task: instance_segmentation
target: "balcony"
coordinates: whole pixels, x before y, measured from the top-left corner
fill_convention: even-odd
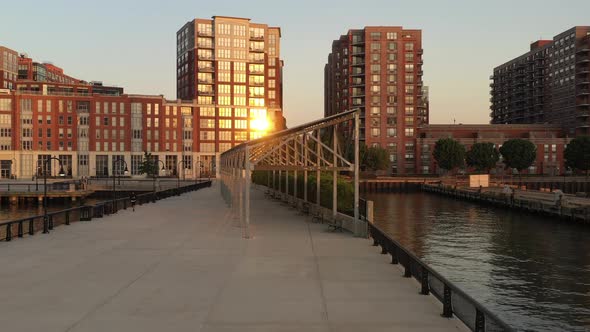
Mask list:
[[[265,84],[265,82],[264,81],[260,82],[255,81],[251,81],[250,80],[249,85],[254,86],[264,86]]]
[[[586,56],[582,56],[584,57],[577,57],[576,62],[577,64],[586,63],[590,62],[590,57]]]
[[[360,48],[355,50],[355,49],[354,47],[352,53],[353,57],[355,55],[363,55],[365,54],[365,50],[364,48]]]
[[[491,80],[492,80],[496,77],[494,75],[490,75],[489,78]]]
[[[250,40],[259,41],[263,41],[265,37],[263,36],[265,35],[252,35],[248,38],[250,38]]]
[[[423,71],[421,70],[420,69],[417,73],[418,76],[423,76]]]
[[[249,73],[251,75],[264,75],[264,71],[262,70],[250,70]]]
[[[260,53],[264,53],[264,48],[256,47],[250,47],[249,50],[251,52]]]
[[[253,59],[249,61],[252,63],[265,63],[265,60],[263,59]]]
[[[586,85],[590,84],[590,81],[588,79],[584,79],[582,80],[578,80],[576,83],[576,85]]]
[[[203,37],[213,37],[213,33],[210,31],[198,31],[197,34],[198,36]]]
[[[200,60],[213,60],[213,56],[198,55],[197,58]]]
[[[198,71],[203,72],[214,72],[214,67],[210,66],[206,67],[200,67],[199,66]]]
[[[253,97],[261,98],[265,97],[264,93],[254,93],[249,95],[251,97]]]
[[[353,38],[351,42],[352,45],[363,45],[365,44],[365,40],[361,38]]]
[[[363,76],[365,75],[364,71],[354,71],[350,74],[353,76]]]
[[[365,64],[365,62],[363,61],[354,61],[350,64],[353,66],[364,66]]]
[[[590,89],[577,89],[576,92],[576,96],[585,96],[590,95]]]
[[[214,94],[214,92],[213,91],[199,90],[197,91],[198,95],[205,96],[213,96]]]
[[[423,55],[423,49],[418,49],[416,53],[419,55]]]
[[[576,49],[576,53],[581,54],[588,53],[590,52],[590,48],[586,46],[585,46],[581,48],[577,50]]]
[[[212,80],[208,80],[198,79],[197,82],[201,84],[213,84],[213,81]]]
[[[203,49],[213,49],[213,44],[211,43],[197,43],[197,47]]]
[[[589,117],[590,117],[590,111],[580,111],[576,112],[576,118],[580,118],[585,119]]]

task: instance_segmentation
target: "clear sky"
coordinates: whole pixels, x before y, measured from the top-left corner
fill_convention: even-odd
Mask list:
[[[489,123],[489,77],[494,67],[528,50],[529,43],[539,38],[550,39],[555,35],[575,25],[590,25],[590,0],[532,0],[491,1],[467,0],[398,1],[394,0],[320,1],[218,0],[144,1],[110,0],[95,1],[36,0],[32,1],[12,1],[2,4],[0,19],[0,44],[21,52],[25,52],[38,61],[50,61],[63,68],[68,75],[87,80],[97,80],[125,87],[127,93],[150,94],[164,94],[167,99],[175,99],[175,33],[182,25],[196,17],[209,18],[214,15],[249,17],[254,21],[282,27],[282,57],[284,61],[284,112],[289,127],[323,116],[323,70],[332,42],[349,29],[372,25],[394,25],[423,31],[424,84],[430,87],[430,105],[431,123],[483,123]]]

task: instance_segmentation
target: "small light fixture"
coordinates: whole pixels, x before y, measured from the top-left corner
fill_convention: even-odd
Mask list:
[[[65,172],[64,171],[63,166],[60,166],[59,175],[60,177],[64,177],[65,176]]]

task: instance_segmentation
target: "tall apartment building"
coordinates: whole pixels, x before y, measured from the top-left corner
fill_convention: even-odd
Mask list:
[[[15,51],[0,45],[0,89],[15,89],[15,84],[18,78],[18,53]]]
[[[259,138],[266,132],[278,131],[285,128],[285,120],[282,114],[282,72],[283,62],[280,58],[280,28],[252,22],[246,18],[219,16],[213,16],[212,19],[196,19],[185,24],[177,33],[177,98],[181,100],[194,100],[197,113],[203,117],[212,117],[212,120],[202,120],[196,124],[200,129],[200,149],[220,153],[244,141]],[[244,121],[245,117],[251,121]]]
[[[328,116],[356,108],[361,109],[361,139],[368,146],[380,146],[389,150],[393,174],[417,174],[415,163],[416,153],[415,140],[417,127],[428,123],[429,118],[427,89],[423,85],[421,30],[409,30],[392,26],[390,27],[368,27],[350,30],[332,43],[332,51],[328,57],[328,62],[325,67],[324,115]]]
[[[495,68],[492,75],[491,92],[491,124],[502,124],[549,123],[561,125],[568,135],[590,135],[590,26],[577,26],[555,36],[552,40],[540,40],[531,44],[530,51]]]

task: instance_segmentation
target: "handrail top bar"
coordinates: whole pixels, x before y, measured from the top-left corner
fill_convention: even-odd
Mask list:
[[[397,248],[401,250],[413,260],[417,262],[428,271],[428,273],[440,280],[444,284],[450,286],[453,292],[458,294],[473,304],[476,308],[499,324],[505,329],[509,331],[516,331],[495,314],[488,309],[478,301],[466,293],[460,288],[439,273],[434,269],[412,253],[373,223],[369,223],[369,227],[371,227],[378,231],[381,235],[394,244]]]
[[[356,113],[360,113],[360,109],[356,108],[351,110],[340,113],[314,121],[307,123],[291,128],[287,129],[253,140],[242,143],[222,153],[221,155],[222,159],[223,157],[246,147],[262,143],[266,141],[271,141],[275,139],[290,135],[307,129],[311,130],[315,128],[309,128],[325,123],[343,118],[347,118]]]

